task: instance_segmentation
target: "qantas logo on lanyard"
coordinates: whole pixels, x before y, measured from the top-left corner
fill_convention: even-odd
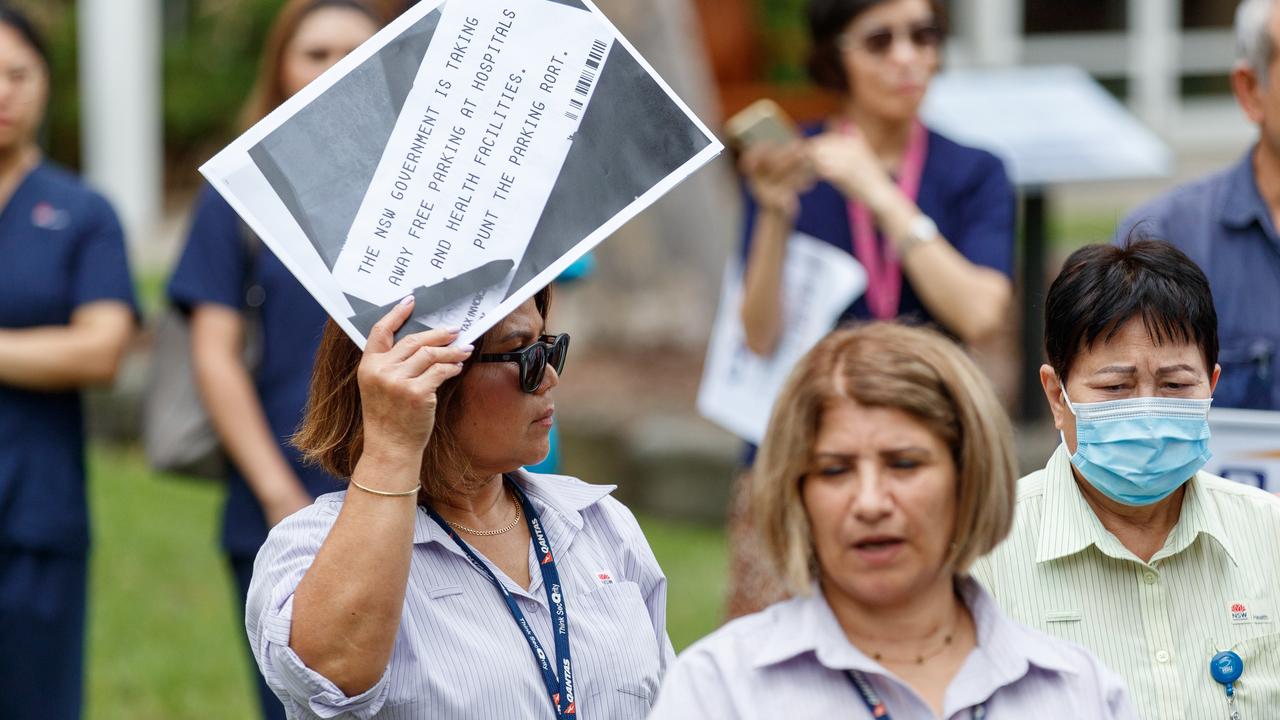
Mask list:
[[[562,665],[562,677],[564,682],[565,692],[565,698],[567,702],[566,715],[572,715],[576,714],[574,698],[574,691],[571,665],[569,661],[565,660]]]
[[[567,609],[558,571],[547,539],[536,511],[518,485],[511,483],[511,487],[521,502],[536,549],[542,556],[542,573],[548,600],[557,621],[556,634],[556,659],[561,669],[558,678],[548,655],[543,649],[511,594],[492,572],[442,517],[431,508],[424,508],[433,519],[459,547],[474,567],[487,577],[498,590],[512,616],[525,638],[539,666],[557,717],[577,716],[570,655]],[[566,707],[561,707],[562,698]]]
[[[538,550],[542,556],[541,564],[546,565],[553,562],[553,556],[548,542],[542,529],[540,521],[531,519],[530,524],[534,531],[534,539],[537,544]]]

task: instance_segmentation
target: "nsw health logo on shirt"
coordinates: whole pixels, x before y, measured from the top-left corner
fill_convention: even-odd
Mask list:
[[[1229,616],[1232,624],[1269,624],[1271,620],[1269,609],[1257,601],[1246,602],[1242,601],[1236,601],[1229,604]]]
[[[70,223],[70,217],[67,211],[57,208],[48,202],[43,201],[36,204],[32,210],[31,220],[33,225],[41,229],[57,231],[67,228]]]

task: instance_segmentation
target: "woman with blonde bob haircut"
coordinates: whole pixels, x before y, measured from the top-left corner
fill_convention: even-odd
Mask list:
[[[879,323],[833,333],[812,349],[794,369],[775,406],[752,485],[752,510],[765,540],[765,550],[794,597],[732,622],[686,651],[668,675],[652,717],[773,717],[803,707],[806,716],[866,717],[975,719],[1036,716],[1042,720],[1136,718],[1122,682],[1080,646],[1051,638],[1008,619],[967,573],[968,566],[1003,540],[1012,525],[1016,471],[1010,425],[987,380],[957,345],[932,330]]]
[[[939,437],[951,451],[957,472],[955,527],[945,564],[964,573],[975,559],[989,552],[1005,538],[1012,526],[1015,481],[1018,476],[1009,421],[987,380],[957,345],[936,333],[886,323],[834,334],[814,352],[809,354],[791,376],[772,416],[769,436],[761,452],[752,505],[755,522],[763,530],[767,550],[792,594],[805,594],[820,573],[808,518],[800,500],[801,484],[778,480],[801,477],[811,470],[822,412],[845,399],[865,408],[891,408],[907,413]]]

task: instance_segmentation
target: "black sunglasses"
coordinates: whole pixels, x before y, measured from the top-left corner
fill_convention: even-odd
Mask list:
[[[557,376],[561,374],[566,361],[570,338],[566,332],[555,336],[543,335],[536,341],[526,347],[516,351],[505,353],[482,354],[477,358],[477,362],[516,362],[519,367],[519,382],[522,390],[527,393],[535,393],[541,385],[548,365],[555,369]]]
[[[883,27],[872,31],[853,41],[857,43],[870,54],[878,56],[887,56],[900,32],[888,27]],[[906,38],[918,49],[922,50],[936,48],[941,44],[942,36],[942,31],[937,25],[930,23],[923,23],[910,26],[905,31]],[[850,43],[846,40],[846,46]]]

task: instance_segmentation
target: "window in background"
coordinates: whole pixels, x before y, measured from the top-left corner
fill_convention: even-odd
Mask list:
[[[1232,27],[1237,0],[1182,0],[1181,24],[1184,29],[1211,28],[1228,29]]]
[[[1204,32],[1221,33],[1221,37],[1206,38],[1211,49],[1220,51],[1214,55],[1219,56],[1222,63],[1228,65],[1234,60],[1234,41],[1232,30],[1237,0],[1182,0],[1181,27],[1186,31],[1198,34]],[[1179,84],[1179,93],[1185,98],[1223,97],[1232,94],[1228,72],[1193,72],[1182,75]]]
[[[1112,31],[1119,32],[1126,30],[1127,16],[1127,3],[1116,0],[1073,0],[1066,2],[1059,0],[1025,0],[1024,11],[1024,29],[1027,34]]]

